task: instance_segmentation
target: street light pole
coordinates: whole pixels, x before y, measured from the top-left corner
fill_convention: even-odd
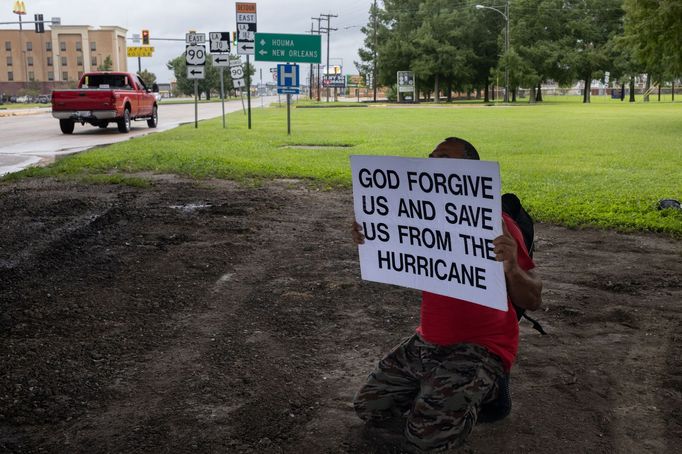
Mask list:
[[[509,102],[509,57],[510,39],[510,35],[509,6],[509,0],[506,0],[505,5],[505,13],[496,8],[488,6],[477,4],[475,6],[476,9],[489,9],[495,11],[503,16],[505,20],[505,81],[505,87],[504,102],[507,103]]]

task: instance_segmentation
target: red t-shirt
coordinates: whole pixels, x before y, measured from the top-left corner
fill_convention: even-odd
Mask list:
[[[500,357],[506,370],[509,371],[516,357],[518,346],[518,320],[510,298],[508,298],[508,310],[505,312],[454,298],[424,291],[422,295],[421,316],[421,323],[417,331],[423,339],[430,343],[440,345],[450,345],[460,343],[472,343],[484,346],[491,352]],[[518,244],[518,262],[520,267],[526,271],[535,267],[534,263],[528,254],[521,231],[515,222],[504,212],[503,218],[507,228]]]

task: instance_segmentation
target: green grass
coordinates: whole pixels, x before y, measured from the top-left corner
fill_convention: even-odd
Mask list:
[[[32,168],[6,179],[34,176],[122,175],[143,171],[180,174],[198,178],[216,177],[243,180],[279,178],[301,178],[325,187],[350,187],[349,154],[365,154],[425,157],[438,142],[447,136],[461,136],[477,146],[483,159],[500,161],[504,190],[517,193],[536,219],[571,226],[592,226],[629,231],[635,230],[664,232],[682,237],[682,213],[656,209],[656,202],[663,198],[682,199],[682,104],[664,103],[634,104],[617,102],[585,104],[551,103],[537,105],[497,106],[462,106],[372,107],[360,109],[292,109],[292,136],[286,135],[286,109],[254,109],[253,130],[246,129],[246,118],[241,111],[228,115],[228,129],[223,129],[220,119],[201,122],[198,129],[188,125],[166,132],[70,156],[46,168]],[[293,145],[328,145],[325,149],[286,148]]]

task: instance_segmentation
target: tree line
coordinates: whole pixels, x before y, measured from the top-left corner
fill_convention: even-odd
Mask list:
[[[453,92],[468,93],[483,92],[485,102],[489,100],[489,86],[508,69],[511,100],[515,101],[519,88],[529,88],[531,101],[542,101],[541,84],[551,80],[565,87],[582,80],[584,85],[583,102],[589,102],[591,82],[609,73],[611,85],[630,86],[630,96],[633,101],[635,78],[647,74],[647,85],[674,81],[682,75],[682,2],[678,0],[510,0],[507,16],[504,1],[480,0],[484,8],[476,7],[479,0],[385,0],[371,5],[369,23],[361,29],[365,35],[364,46],[359,51],[360,61],[355,64],[363,75],[375,74],[378,85],[393,86],[397,71],[411,70],[415,72],[417,87],[428,99],[434,93],[445,93],[449,101]],[[507,18],[509,22],[509,46],[504,42]]]
[[[220,93],[220,75],[219,68],[213,66],[211,55],[207,54],[204,71],[204,79],[198,79],[198,91],[200,95],[203,94],[205,99],[210,100],[212,93]],[[177,84],[176,88],[178,92],[187,95],[194,95],[194,79],[187,79],[187,72],[186,57],[184,53],[183,54],[169,61],[166,65],[168,69],[173,71]],[[229,68],[225,66],[223,81],[226,95],[234,90],[234,88]],[[255,68],[250,62],[247,69],[244,63],[244,72],[248,72],[251,79],[255,73]],[[230,60],[238,60],[239,56],[229,55]]]

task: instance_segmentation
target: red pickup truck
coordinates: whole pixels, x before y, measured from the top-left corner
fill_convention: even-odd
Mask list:
[[[156,98],[136,74],[120,72],[90,72],[83,75],[80,80],[77,89],[65,90],[54,90],[52,94],[52,115],[59,120],[61,131],[65,134],[73,134],[75,122],[86,123],[102,128],[106,128],[110,122],[116,122],[120,132],[126,133],[130,131],[132,120],[146,120],[149,128],[156,128],[158,121],[158,107]]]

